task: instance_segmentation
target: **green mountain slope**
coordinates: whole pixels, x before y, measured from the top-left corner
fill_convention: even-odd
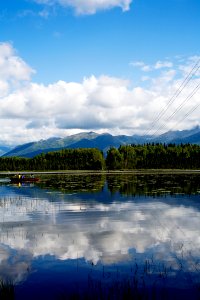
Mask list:
[[[21,145],[4,154],[3,156],[6,157],[16,156],[21,157],[27,157],[31,158],[41,153],[45,153],[58,150],[65,148],[97,148],[101,150],[105,153],[111,147],[117,147],[117,148],[121,145],[130,144],[134,144],[153,143],[151,142],[160,143],[173,143],[177,144],[182,143],[187,143],[200,144],[200,128],[196,126],[193,130],[174,131],[170,131],[159,136],[152,137],[150,136],[142,136],[138,135],[128,136],[124,135],[114,136],[110,134],[106,133],[102,134],[98,134],[94,132],[85,132],[76,134],[62,138],[56,137],[50,138],[46,140],[42,140]]]
[[[5,157],[15,156],[24,157],[32,157],[41,153],[46,153],[50,151],[55,151],[64,148],[66,148],[72,144],[73,144],[83,139],[87,139],[90,140],[98,136],[99,135],[93,132],[89,132],[87,133],[81,133],[65,137],[66,138],[55,138],[57,137],[50,138],[46,140],[42,140],[21,145],[18,146],[3,155]]]

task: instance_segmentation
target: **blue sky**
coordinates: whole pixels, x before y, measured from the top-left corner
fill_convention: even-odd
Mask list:
[[[187,74],[198,60],[200,53],[200,41],[199,37],[200,19],[200,0],[194,0],[81,0],[1,0],[0,5],[0,68],[5,71],[0,71],[1,143],[21,143],[32,140],[54,136],[63,136],[77,132],[91,130],[116,134],[123,133],[127,134],[146,133],[156,116],[168,102]],[[181,123],[177,124],[183,118],[185,112],[192,110],[192,105],[198,105],[199,94],[197,92],[190,102],[186,103],[183,110],[175,119],[170,121],[164,130],[190,128],[199,124],[198,117],[198,109]],[[165,116],[154,126],[159,133],[159,128],[173,112],[192,91],[198,83],[199,77],[198,71],[190,83],[176,100],[167,112],[169,116]],[[17,129],[13,133],[13,126]]]

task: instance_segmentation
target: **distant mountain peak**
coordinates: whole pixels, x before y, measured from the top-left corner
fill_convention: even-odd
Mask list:
[[[2,156],[11,156],[28,157],[32,157],[39,154],[43,152],[45,153],[47,152],[54,151],[66,148],[98,148],[105,152],[111,147],[119,147],[120,145],[133,144],[140,144],[156,142],[157,143],[187,143],[200,144],[200,128],[198,125],[190,130],[174,131],[169,131],[153,138],[147,135],[146,136],[134,135],[130,136],[122,135],[115,136],[107,132],[99,134],[92,131],[88,132],[82,132],[75,134],[70,135],[63,138],[57,137],[48,138],[47,140],[42,140],[35,142],[27,143],[16,147],[12,150],[6,153]]]

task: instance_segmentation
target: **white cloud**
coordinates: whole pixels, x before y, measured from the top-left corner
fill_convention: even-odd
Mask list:
[[[8,92],[9,88],[9,86],[8,82],[7,82],[4,80],[0,80],[0,97],[6,96]]]
[[[173,63],[169,61],[160,61],[156,62],[156,63],[154,67],[156,69],[168,68],[172,68],[173,67]]]
[[[147,65],[144,65],[141,69],[142,71],[147,72],[151,71],[151,66]]]
[[[144,77],[141,78],[141,85],[132,88],[130,81],[119,78],[104,75],[97,77],[93,75],[87,78],[84,78],[82,82],[70,82],[60,81],[47,85],[35,83],[31,81],[31,75],[34,71],[16,54],[12,46],[8,43],[0,44],[0,126],[1,140],[11,144],[18,144],[41,139],[45,139],[54,136],[64,136],[86,130],[94,130],[98,132],[109,132],[115,134],[143,134],[150,128],[152,120],[167,104],[174,93],[176,92],[184,78],[182,68],[186,65],[191,67],[195,64],[189,59],[175,68],[159,69],[154,76],[148,77],[148,87],[144,88]],[[176,100],[169,108],[166,115],[162,119],[162,123],[171,114],[192,91],[199,81],[199,77],[195,76],[190,83]],[[170,129],[193,107],[198,104],[199,98],[198,92],[190,101],[186,102],[182,110],[172,119],[165,123],[165,131]],[[198,109],[193,114],[182,123],[175,129],[183,129],[190,128],[199,124]],[[141,68],[147,66],[142,62],[133,63]],[[160,122],[155,125],[155,130],[159,128]]]
[[[179,66],[179,70],[182,72],[183,76],[187,76],[187,74],[191,71],[192,67],[193,67],[198,64],[199,66],[200,62],[200,56],[192,56],[190,57],[189,57],[185,64],[180,64]],[[200,66],[196,71],[194,75],[196,76],[200,76]]]
[[[148,65],[146,64],[142,61],[134,61],[129,63],[131,64],[130,65],[134,67],[138,67],[140,69],[145,72],[149,72],[150,71],[162,69],[171,68],[173,67],[173,63],[170,61],[158,61],[153,65]]]
[[[137,114],[142,110],[142,106],[146,104],[146,98],[152,97],[151,93],[140,88],[129,89],[127,81],[102,75],[98,78],[92,76],[84,79],[82,83],[77,83],[73,82],[69,83],[62,81],[46,86],[32,83],[7,95],[0,103],[0,115],[1,119],[13,119],[15,123],[23,124],[24,134],[28,129],[28,124],[38,122],[38,120],[42,120],[44,124],[51,120],[51,126],[54,126],[55,130],[62,130],[75,128],[80,130],[91,129],[102,129],[106,130],[118,127],[125,128],[132,128],[138,126]],[[34,130],[43,131],[43,127]],[[46,130],[43,135],[46,136],[47,132]],[[33,135],[29,135],[31,139]]]
[[[38,3],[42,4],[51,5],[51,6],[56,4],[60,5],[64,7],[72,7],[78,15],[79,14],[95,14],[97,11],[111,9],[115,7],[119,7],[124,11],[130,10],[130,6],[132,2],[132,0],[34,0]]]
[[[7,43],[0,43],[0,97],[1,97],[9,92],[8,91],[12,88],[16,88],[19,84],[20,83],[21,84],[25,81],[29,81],[31,77],[31,76],[35,71],[24,62],[20,57],[16,55],[15,51],[11,44]]]
[[[39,16],[43,18],[48,18],[49,14],[49,11],[45,10],[43,10],[39,12]]]
[[[133,62],[130,62],[130,65],[134,67],[138,67],[141,71],[148,72],[152,70],[152,67],[149,65],[148,65],[141,61],[137,61]]]
[[[11,44],[7,43],[0,43],[0,80],[11,80],[15,81],[26,80],[30,80],[31,74],[35,71],[27,65],[19,56],[16,56],[15,51]]]
[[[140,61],[134,61],[129,63],[131,64],[129,65],[136,67],[143,67],[145,65],[144,62]]]

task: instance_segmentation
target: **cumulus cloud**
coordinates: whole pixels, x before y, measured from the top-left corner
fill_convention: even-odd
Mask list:
[[[41,124],[41,120],[44,125],[51,123],[57,128],[66,129],[70,129],[75,128],[84,130],[87,129],[102,129],[106,130],[118,127],[123,118],[124,127],[137,127],[137,114],[142,108],[145,96],[150,96],[149,92],[139,88],[131,89],[128,88],[128,82],[122,79],[105,76],[98,77],[92,76],[84,79],[81,83],[59,81],[53,84],[47,86],[40,84],[30,83],[24,87],[13,92],[4,97],[0,104],[1,109],[0,112],[1,119],[12,119],[23,122],[27,122],[26,129],[30,128],[30,124],[38,128],[37,124]]]
[[[7,43],[0,43],[0,79],[3,80],[11,80],[15,81],[24,80],[30,80],[31,74],[35,71],[27,65],[20,57],[16,55],[15,51],[11,44]]]
[[[130,7],[132,0],[34,0],[38,3],[41,4],[52,5],[50,6],[57,4],[64,7],[72,7],[78,15],[79,14],[95,14],[97,11],[111,9],[115,7],[119,7],[124,11],[126,11],[130,9]]]
[[[166,106],[169,100],[179,87],[185,75],[184,65],[190,66],[190,70],[195,63],[190,58],[180,65],[176,67],[170,68],[168,63],[164,63],[158,62],[154,64],[158,69],[155,76],[148,76],[145,81],[145,87],[143,86],[144,82],[142,76],[141,84],[137,86],[125,79],[103,75],[97,77],[93,75],[83,79],[82,82],[72,82],[58,81],[47,85],[35,83],[31,80],[31,76],[35,71],[22,60],[10,44],[5,43],[0,45],[0,118],[1,140],[11,143],[21,143],[48,138],[52,136],[64,136],[86,130],[94,130],[98,132],[109,132],[113,134],[142,134],[149,128],[154,117],[159,114],[161,109]],[[197,74],[192,79],[190,83],[176,100],[168,109],[165,118],[162,118],[162,122],[173,113],[181,103],[193,90],[198,83],[199,75]],[[182,110],[165,124],[165,131],[171,129],[184,115],[188,111],[198,104],[199,97],[197,92],[193,97],[193,101],[186,101]],[[198,125],[198,109],[193,114],[182,123],[175,129],[185,129]],[[143,68],[149,66],[137,61],[134,65]],[[155,129],[159,128],[160,124],[157,122]]]
[[[14,87],[16,88],[17,87],[19,83],[30,80],[31,76],[35,71],[18,56],[17,56],[15,51],[11,44],[7,43],[0,43],[0,97],[4,96],[8,93],[10,89]]]

